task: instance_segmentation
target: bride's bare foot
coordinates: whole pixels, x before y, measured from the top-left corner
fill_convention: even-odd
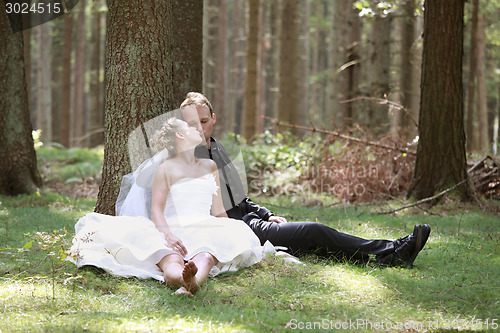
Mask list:
[[[181,296],[186,296],[192,298],[195,296],[183,286],[184,287],[181,287],[173,293],[174,295]]]
[[[186,290],[193,294],[198,291],[199,287],[195,276],[198,271],[197,267],[193,261],[189,260],[184,266],[182,274],[183,279]]]

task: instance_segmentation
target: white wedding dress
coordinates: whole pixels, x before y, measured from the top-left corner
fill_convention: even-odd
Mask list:
[[[184,178],[171,185],[166,204],[165,217],[171,231],[181,239],[188,252],[184,259],[190,259],[200,252],[208,252],[215,256],[219,262],[211,271],[212,276],[225,271],[234,271],[241,267],[249,266],[258,262],[263,258],[264,252],[274,252],[274,248],[269,242],[262,247],[258,238],[248,226],[242,221],[226,218],[218,218],[210,215],[212,196],[217,193],[217,186],[213,175],[209,174],[199,178]],[[152,278],[163,281],[163,273],[156,264],[165,256],[175,252],[167,247],[164,236],[156,228],[152,221],[144,217],[120,216],[112,216],[95,213],[89,213],[80,219],[75,226],[76,234],[73,240],[69,258],[78,266],[91,265],[99,267],[115,275],[124,276],[135,276],[141,278]]]

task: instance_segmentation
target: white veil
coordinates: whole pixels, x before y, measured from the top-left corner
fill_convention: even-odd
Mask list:
[[[116,202],[115,210],[116,216],[141,216],[150,218],[151,214],[152,185],[156,170],[160,164],[168,158],[168,151],[164,149],[142,163],[135,171],[124,176],[123,177],[118,198]]]

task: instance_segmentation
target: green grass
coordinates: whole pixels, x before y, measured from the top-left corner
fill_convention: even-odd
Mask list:
[[[69,248],[71,234],[65,236],[55,243],[43,242],[36,232],[51,234],[54,230],[66,230],[72,234],[76,219],[93,210],[95,199],[72,198],[46,191],[28,196],[10,197],[0,196],[0,332],[196,332],[200,331],[225,332],[314,331],[325,331],[345,327],[344,331],[374,331],[380,324],[387,331],[442,331],[448,328],[474,328],[489,332],[500,324],[500,227],[498,215],[484,212],[474,206],[451,202],[432,208],[434,215],[415,210],[405,210],[396,215],[376,215],[377,211],[385,210],[382,204],[357,206],[304,207],[288,198],[257,198],[261,202],[290,221],[307,219],[327,224],[342,231],[367,238],[398,238],[412,231],[414,224],[429,223],[433,228],[428,244],[416,260],[414,269],[380,268],[372,264],[361,266],[310,255],[302,258],[304,266],[286,264],[280,259],[272,258],[246,269],[209,279],[194,299],[174,297],[171,289],[155,281],[115,277],[95,268],[76,269],[74,265],[59,259],[58,248]]]

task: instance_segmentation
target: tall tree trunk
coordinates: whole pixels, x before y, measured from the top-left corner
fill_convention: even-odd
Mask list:
[[[280,22],[281,18],[280,13],[280,0],[274,0],[276,1],[265,2],[269,7],[269,24],[270,28],[269,35],[270,41],[269,46],[267,70],[268,75],[269,87],[267,90],[267,115],[274,118],[277,118],[278,112],[279,90],[279,75],[280,53],[279,41],[280,31]]]
[[[38,60],[41,64],[40,78],[41,86],[41,91],[39,91],[40,102],[39,104],[41,108],[39,114],[42,118],[37,122],[41,125],[42,133],[41,137],[42,141],[51,142],[52,140],[52,113],[51,90],[51,47],[50,47],[52,38],[51,35],[51,27],[50,23],[46,23],[39,26],[41,33],[40,45],[41,49],[40,52],[41,56]]]
[[[240,20],[241,11],[240,7],[242,2],[236,0],[233,4],[232,14],[230,15],[228,24],[230,28],[229,47],[229,72],[228,101],[226,104],[226,108],[229,112],[226,112],[224,121],[225,127],[223,128],[215,128],[219,130],[218,134],[223,132],[220,131],[226,131],[231,132],[235,130],[235,121],[237,90],[238,76],[239,70],[238,61],[239,55],[240,35],[242,20]]]
[[[31,88],[32,90],[31,75],[31,55],[32,49],[31,47],[32,29],[27,29],[22,31],[23,36],[25,72],[27,88],[28,109],[31,110],[33,108],[31,104],[32,93]],[[29,27],[31,22],[30,15],[26,15],[22,18],[24,22],[22,26]]]
[[[413,46],[415,44],[415,25],[416,21],[415,14],[416,7],[414,1],[408,1],[403,4],[404,15],[401,20],[401,51],[399,85],[400,85],[400,104],[406,109],[406,113],[402,111],[396,111],[395,115],[397,119],[395,128],[396,132],[403,133],[403,135],[409,138],[410,127],[414,126],[409,116],[417,111],[411,109],[414,104],[413,100],[417,97],[414,94],[415,89],[413,86],[415,81],[413,76],[414,72],[413,68],[415,48]]]
[[[225,123],[227,111],[226,109],[227,97],[228,96],[226,83],[227,69],[227,32],[228,28],[227,7],[227,0],[220,0],[219,9],[218,32],[218,39],[217,70],[215,79],[216,93],[214,97],[212,106],[216,108],[218,116],[216,124],[216,129],[219,134],[221,129],[225,129]]]
[[[86,0],[80,0],[79,3],[78,15],[76,29],[75,68],[74,94],[73,113],[73,132],[71,144],[77,146],[83,146],[86,121],[85,123],[85,70],[86,48],[85,8],[86,6]]]
[[[219,11],[218,7],[220,0],[204,0],[203,18],[204,22],[203,43],[203,57],[204,61],[203,72],[203,91],[206,97],[210,100],[214,110],[217,110],[218,106],[217,94],[219,93],[216,86],[216,78],[218,69],[217,65],[218,45],[218,31],[219,27],[218,23]]]
[[[342,25],[344,17],[343,14],[347,5],[347,3],[343,1],[332,1],[332,20],[330,32],[330,38],[328,64],[328,68],[329,78],[328,76],[326,112],[322,115],[325,120],[331,119],[333,127],[339,127],[342,117],[339,116],[341,106],[339,102],[342,97],[339,89],[343,82],[342,81],[343,77],[340,70],[343,63],[341,40],[342,40]]]
[[[473,8],[471,28],[470,46],[469,55],[469,71],[468,75],[467,98],[467,126],[466,130],[467,144],[467,150],[476,150],[475,134],[475,116],[474,107],[476,106],[475,101],[476,85],[475,86],[477,70],[477,55],[476,48],[477,50],[478,27],[479,4],[479,0],[473,0]]]
[[[487,153],[489,148],[488,127],[487,95],[485,69],[485,54],[484,35],[485,33],[483,29],[482,19],[482,15],[478,14],[478,27],[477,50],[476,48],[477,56],[477,114],[478,118],[477,145],[478,151],[482,153]]]
[[[349,127],[354,117],[354,108],[353,103],[339,103],[342,101],[350,99],[358,93],[357,88],[359,83],[360,63],[359,45],[361,38],[361,25],[359,19],[358,11],[353,6],[347,2],[339,1],[332,2],[333,9],[332,34],[330,38],[331,46],[330,48],[329,67],[330,78],[328,88],[328,109],[333,120],[333,126],[339,128]]]
[[[263,133],[264,129],[264,121],[263,116],[265,115],[266,103],[265,95],[267,74],[266,69],[266,56],[267,52],[266,37],[266,25],[265,14],[266,8],[261,0],[259,7],[259,29],[258,38],[259,44],[257,56],[257,82],[256,87],[257,91],[256,102],[256,134]]]
[[[309,96],[310,96],[309,106],[311,113],[311,120],[313,123],[317,121],[321,109],[319,101],[320,89],[319,78],[319,66],[320,48],[324,47],[324,41],[320,39],[320,34],[322,22],[322,3],[319,1],[315,1],[313,11],[316,18],[316,23],[314,26],[314,28],[311,45],[311,66],[310,75],[314,78],[311,83],[310,92]]]
[[[63,45],[62,41],[63,27],[64,20],[57,19],[46,24],[52,24],[52,42],[51,49],[52,53],[51,62],[51,108],[52,120],[51,124],[52,132],[52,141],[60,143],[61,142],[60,135],[61,111],[61,94],[65,91],[67,87],[63,88],[62,81],[62,71]]]
[[[299,72],[298,72],[300,64],[298,50],[298,34],[299,30],[298,25],[298,0],[286,0],[282,2],[282,7],[280,46],[280,78],[279,101],[279,110],[278,119],[286,123],[297,124],[299,109]]]
[[[102,116],[100,98],[100,90],[101,48],[101,15],[100,11],[102,5],[100,0],[94,0],[92,4],[92,12],[91,49],[90,63],[89,84],[89,117],[88,122],[89,126],[88,131],[88,146],[93,147],[103,143],[103,134],[101,131],[104,127]]]
[[[420,117],[419,128],[419,138],[414,176],[408,195],[414,195],[416,199],[431,197],[437,190],[468,179],[466,168],[465,140],[463,111],[462,68],[464,0],[452,0],[445,2],[438,0],[426,0],[424,16],[424,35]],[[471,199],[471,189],[467,180],[463,185],[457,188],[463,201]]]
[[[497,119],[498,123],[496,140],[497,150],[497,154],[500,154],[500,113],[500,82],[498,82],[498,96],[499,96],[497,100]]]
[[[146,0],[139,3],[133,3],[115,0],[108,0],[109,8],[106,41],[106,60],[105,75],[106,79],[105,136],[103,178],[99,191],[96,207],[96,212],[113,215],[122,176],[131,171],[128,138],[132,131],[148,120],[179,107],[181,92],[184,98],[186,91],[196,91],[201,89],[202,65],[202,3],[196,0],[181,2],[159,2],[152,0]],[[143,151],[137,151],[132,148],[131,154],[148,155]],[[178,26],[178,22],[184,22],[185,30]],[[188,6],[189,11],[179,9],[183,6]],[[175,60],[180,62],[174,67]]]
[[[64,18],[63,37],[62,71],[62,85],[65,91],[61,93],[61,112],[60,135],[60,143],[66,147],[70,147],[70,138],[71,116],[71,64],[72,42],[72,28],[73,22],[72,13],[67,13],[62,17]]]
[[[391,81],[390,76],[391,55],[390,53],[392,21],[391,16],[386,16],[380,12],[376,14],[373,25],[373,41],[372,54],[370,55],[371,77],[370,87],[372,97],[379,98],[389,98]],[[369,123],[375,128],[386,125],[388,113],[387,105],[382,104],[372,103],[370,106],[370,112]]]
[[[32,129],[28,104],[24,63],[23,40],[23,33],[13,33],[7,15],[4,11],[0,11],[0,66],[0,122],[0,153],[2,157],[0,161],[0,194],[13,195],[35,192],[40,185],[42,181],[37,168],[36,155],[33,144]],[[22,23],[19,16],[13,18],[15,26],[20,27]]]
[[[310,4],[310,0],[299,0],[298,18],[299,22],[298,43],[298,87],[299,99],[297,124],[302,125],[306,125],[310,123],[309,110],[309,102],[308,98],[309,94],[309,48]]]
[[[259,42],[259,4],[260,0],[249,0],[249,29],[247,47],[246,67],[247,71],[245,81],[245,95],[242,122],[242,130],[243,137],[249,140],[255,135],[256,131],[257,99],[257,66]]]
[[[172,108],[177,109],[185,98],[187,93],[191,91],[202,92],[203,84],[203,60],[202,56],[203,48],[202,28],[203,16],[203,6],[200,0],[184,0],[182,1],[172,1],[170,5],[171,7],[171,17],[172,23],[169,28],[172,31],[169,38],[170,48],[170,55],[173,66],[172,82],[171,83],[173,91],[172,99],[173,103]]]

